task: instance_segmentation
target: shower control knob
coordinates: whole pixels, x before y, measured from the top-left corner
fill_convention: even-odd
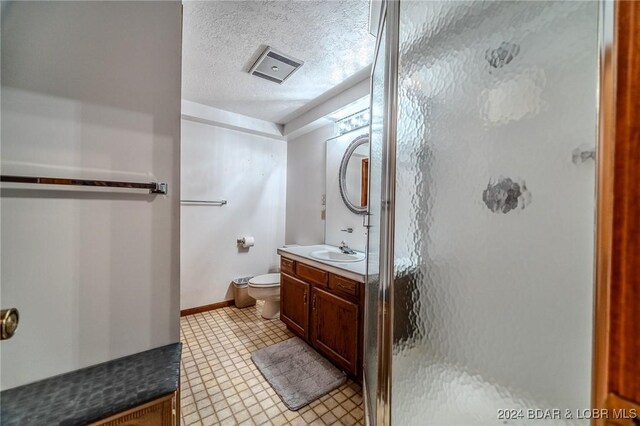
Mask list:
[[[19,321],[19,311],[15,308],[6,309],[0,310],[0,340],[10,339],[14,334],[17,328]]]

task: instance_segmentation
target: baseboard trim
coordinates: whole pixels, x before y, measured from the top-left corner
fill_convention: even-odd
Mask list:
[[[191,308],[185,309],[180,311],[180,317],[191,315],[208,311],[222,308],[227,307],[234,305],[234,299],[216,303],[202,306]]]

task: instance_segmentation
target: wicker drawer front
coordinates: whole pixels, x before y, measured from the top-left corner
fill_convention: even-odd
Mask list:
[[[295,263],[293,260],[286,258],[282,257],[281,260],[281,271],[293,275],[295,272]]]
[[[333,291],[354,297],[359,297],[359,283],[333,274],[330,275],[329,288]]]
[[[175,409],[176,404],[179,404],[179,396],[174,392],[173,394],[157,399],[145,404],[137,406],[99,421],[89,424],[89,426],[123,426],[127,425],[136,426],[177,426],[180,422],[179,417],[179,408]]]
[[[326,286],[328,279],[328,273],[320,269],[307,265],[300,263],[295,264],[296,274],[301,278],[313,283],[322,285]]]

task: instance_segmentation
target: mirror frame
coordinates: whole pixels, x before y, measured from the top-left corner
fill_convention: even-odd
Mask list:
[[[347,148],[342,158],[339,170],[339,188],[341,197],[344,203],[351,212],[358,214],[366,214],[367,210],[367,206],[361,206],[353,204],[348,198],[346,187],[346,173],[349,161],[353,153],[359,146],[369,142],[369,134],[367,133],[359,136],[354,139]]]

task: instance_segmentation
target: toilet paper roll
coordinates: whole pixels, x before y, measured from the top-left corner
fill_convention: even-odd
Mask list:
[[[253,236],[244,236],[239,239],[240,243],[240,245],[244,248],[248,248],[254,246],[255,242],[255,240]]]

